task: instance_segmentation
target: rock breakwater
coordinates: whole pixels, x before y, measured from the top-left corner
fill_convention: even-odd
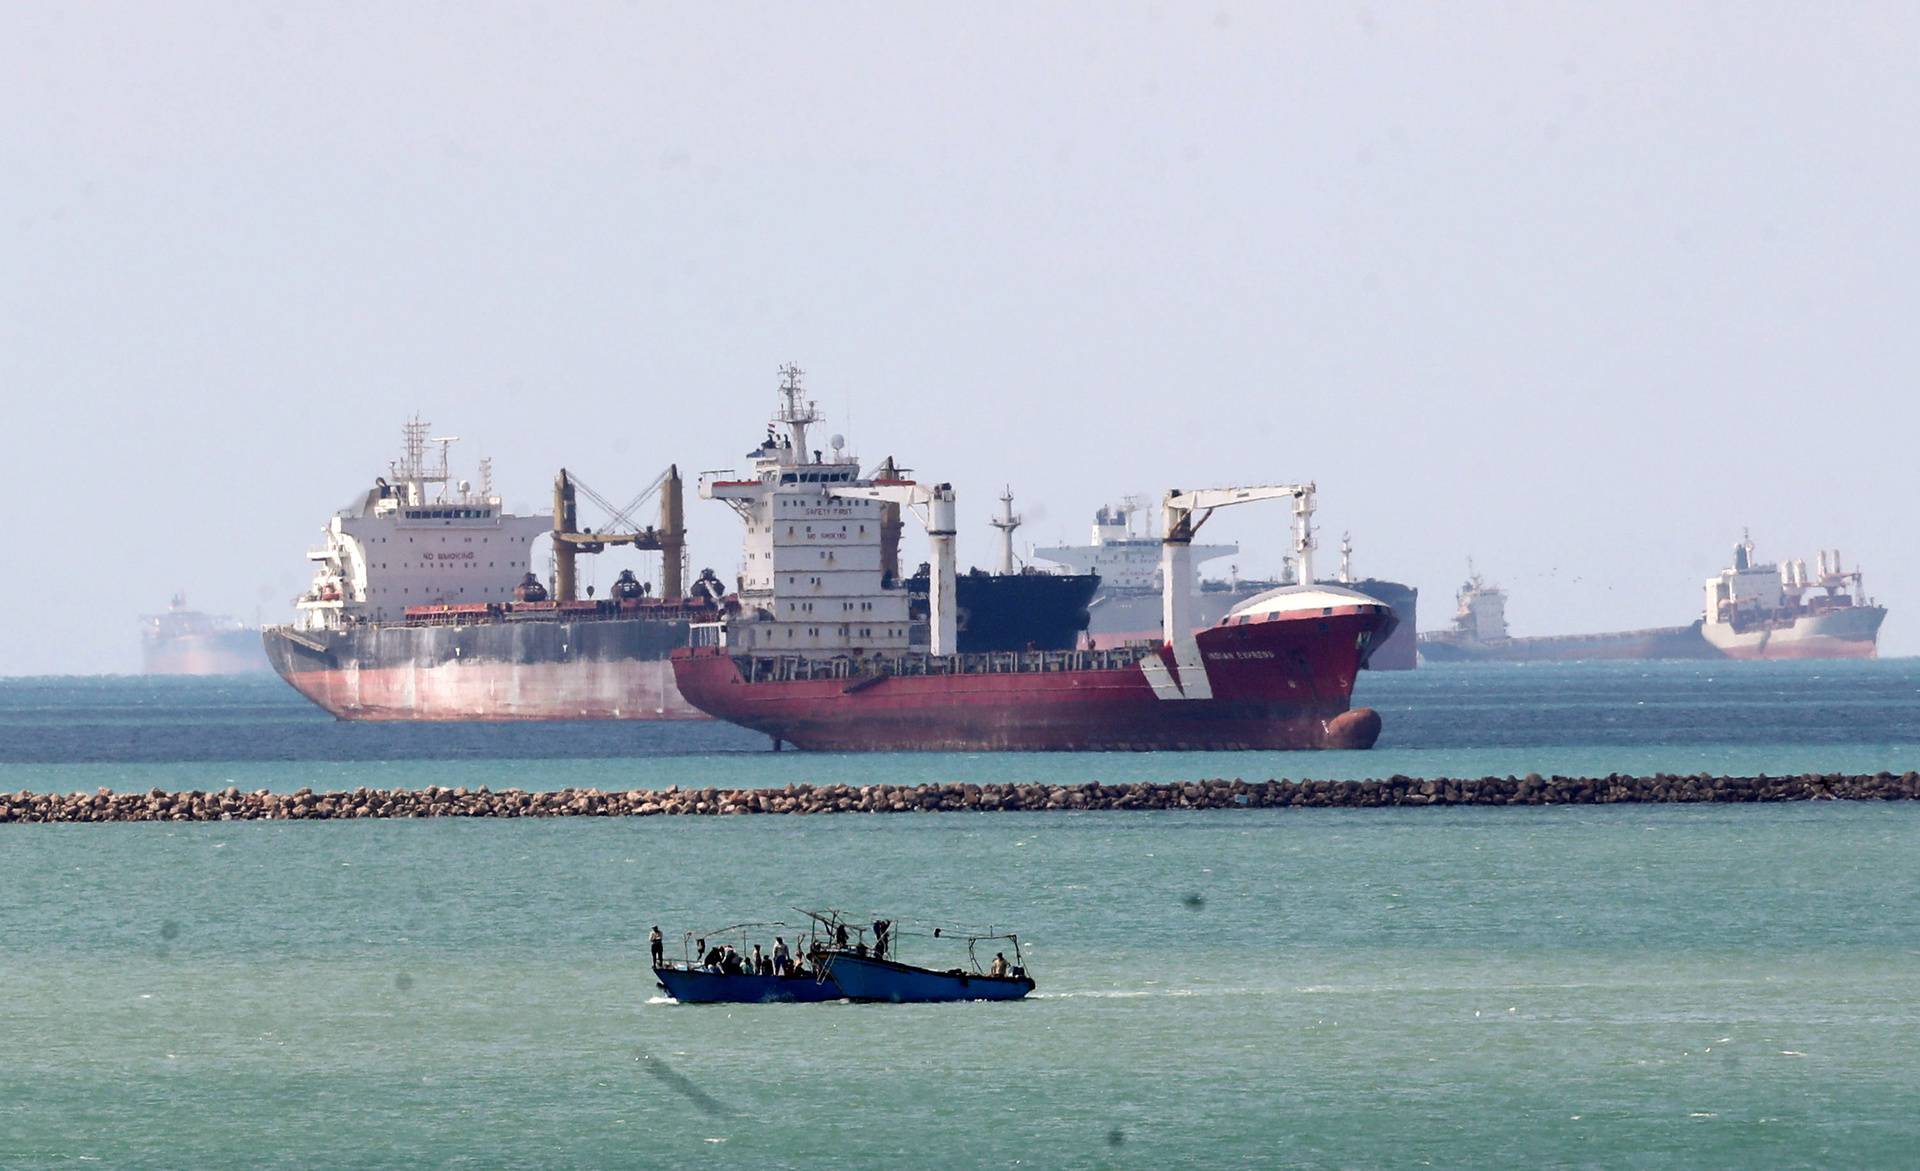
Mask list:
[[[446,788],[274,792],[237,790],[176,792],[0,793],[0,823],[298,820],[447,817],[616,817],[637,816],[944,812],[1550,805],[1920,799],[1920,773],[1882,774],[1810,774],[1788,777],[1689,775],[1574,777],[1392,778],[1366,781],[1206,780],[1173,783],[1075,784],[790,785],[783,789],[556,790],[540,791]]]

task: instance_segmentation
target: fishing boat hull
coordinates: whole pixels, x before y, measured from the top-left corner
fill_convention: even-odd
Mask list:
[[[804,976],[768,976],[745,974],[733,975],[694,969],[655,967],[654,973],[658,982],[672,998],[681,1003],[817,1003],[847,999],[846,995],[833,980]]]
[[[1029,977],[997,977],[960,971],[942,972],[886,960],[848,954],[833,955],[828,969],[832,980],[848,1000],[897,1003],[927,1003],[1023,999],[1035,989],[1035,982]]]

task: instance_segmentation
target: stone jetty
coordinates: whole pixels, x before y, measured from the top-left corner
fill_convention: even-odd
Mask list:
[[[1052,785],[1043,783],[890,785],[790,785],[782,789],[722,789],[494,791],[485,788],[361,789],[321,792],[305,788],[289,793],[237,790],[176,792],[0,793],[0,823],[281,820],[453,817],[614,817],[943,812],[1562,805],[1920,799],[1920,773],[1812,774],[1785,777],[1692,775],[1574,777],[1392,778],[1366,781],[1290,780]]]

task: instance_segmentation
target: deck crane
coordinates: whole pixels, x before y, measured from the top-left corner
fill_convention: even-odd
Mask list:
[[[1163,497],[1163,540],[1161,569],[1163,598],[1163,639],[1170,644],[1192,639],[1193,627],[1191,543],[1195,534],[1219,507],[1283,498],[1293,499],[1294,547],[1299,563],[1299,581],[1307,586],[1313,583],[1312,551],[1313,547],[1312,518],[1316,485],[1310,482],[1303,485],[1264,485],[1183,491],[1170,488]]]
[[[956,567],[956,513],[955,494],[950,483],[930,487],[906,480],[857,485],[836,486],[830,489],[831,496],[853,499],[867,499],[900,505],[920,519],[929,534],[930,548],[929,613],[930,653],[937,656],[957,652]]]
[[[637,550],[657,550],[663,554],[661,598],[678,601],[684,591],[685,530],[681,479],[676,465],[671,465],[623,508],[618,508],[564,468],[555,479],[553,513],[554,599],[561,602],[577,600],[576,556],[599,553],[611,546],[628,545]],[[579,528],[576,493],[584,493],[611,516],[611,526],[597,533]],[[661,492],[658,526],[642,526],[631,514],[656,491]]]

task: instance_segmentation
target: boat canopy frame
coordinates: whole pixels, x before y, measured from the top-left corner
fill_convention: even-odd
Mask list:
[[[979,962],[976,949],[980,943],[1006,939],[1014,949],[1013,965],[1023,973],[1027,973],[1027,965],[1017,932],[999,930],[996,925],[976,925],[922,921],[905,927],[899,919],[882,920],[875,914],[873,920],[886,922],[889,927],[887,935],[890,944],[904,936],[917,936],[922,938],[965,940],[968,961],[975,973],[984,975],[986,970]],[[819,911],[793,908],[813,921],[814,927],[809,930],[809,938],[823,936],[830,945],[840,927],[848,927],[859,943],[868,944],[869,929],[849,912],[834,908]],[[898,951],[890,948],[895,959]]]
[[[683,933],[683,961],[688,968],[698,967],[704,956],[695,957],[693,944],[695,940],[707,941],[718,940],[725,942],[730,934],[737,933],[744,948],[748,931],[754,929],[784,928],[793,931],[795,926],[781,921],[746,921],[706,931],[688,931]]]

